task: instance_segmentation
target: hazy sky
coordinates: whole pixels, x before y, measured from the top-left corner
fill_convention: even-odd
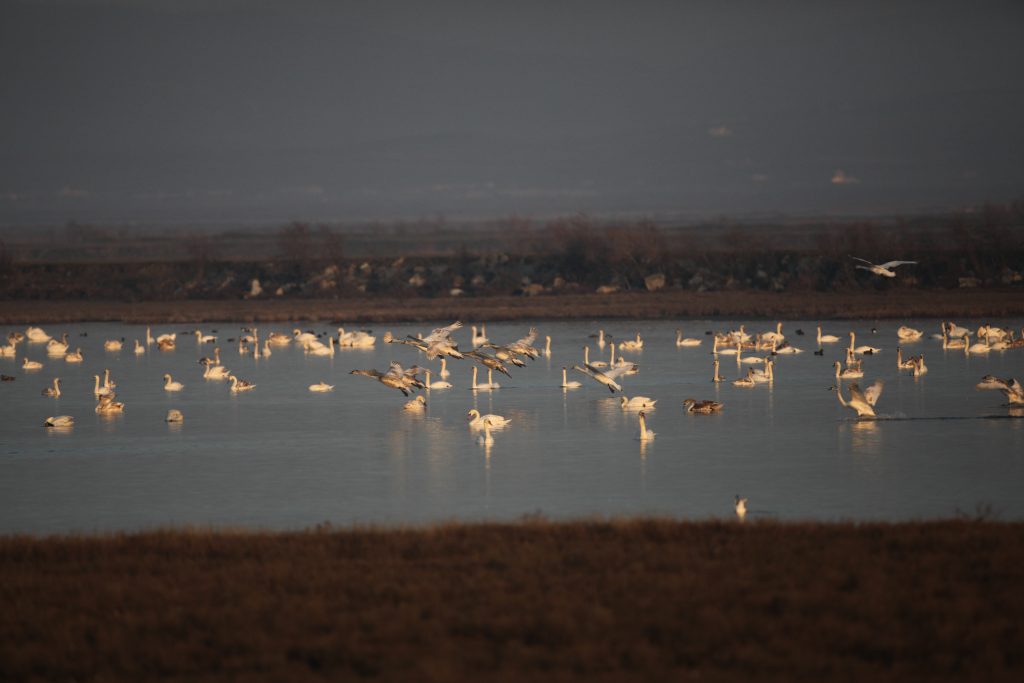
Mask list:
[[[873,212],[1024,198],[1024,2],[855,2],[838,7],[823,2],[485,2],[248,2],[225,0],[4,0],[0,9],[0,222],[246,220],[352,220],[368,217],[543,215],[576,211],[723,214],[755,212]]]

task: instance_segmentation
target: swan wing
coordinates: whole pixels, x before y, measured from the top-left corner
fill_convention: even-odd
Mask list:
[[[881,267],[889,269],[902,265],[909,264],[915,264],[918,262],[914,261],[895,260],[881,264]]]
[[[868,404],[872,406],[876,405],[877,401],[881,394],[884,387],[884,382],[881,380],[876,380],[873,384],[867,387],[863,391],[863,396],[866,400]]]
[[[634,364],[627,364],[625,365],[617,366],[609,369],[603,373],[607,378],[614,380],[636,369],[638,367]]]
[[[532,346],[537,336],[538,332],[535,327],[531,327],[529,331],[528,335],[514,342],[514,345],[525,346]]]
[[[445,340],[450,336],[452,332],[462,327],[462,323],[460,321],[456,321],[452,324],[444,327],[436,328],[426,337],[424,337],[422,341],[429,343]]]
[[[871,262],[861,258],[857,257],[851,255],[850,258],[861,262],[870,265],[876,265]]]

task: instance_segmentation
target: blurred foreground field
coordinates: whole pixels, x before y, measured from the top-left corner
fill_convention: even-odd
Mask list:
[[[436,681],[473,680],[942,680],[1022,680],[1024,664],[1024,525],[965,520],[902,524],[787,524],[645,520],[556,523],[530,519],[515,524],[459,524],[392,530],[323,528],[293,533],[170,531],[90,537],[0,537],[0,680],[282,680],[357,679]]]

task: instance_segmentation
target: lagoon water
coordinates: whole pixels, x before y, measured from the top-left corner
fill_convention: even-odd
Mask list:
[[[175,325],[160,325],[153,331],[180,333],[176,351],[133,354],[132,339],[145,339],[145,327],[113,324],[46,326],[51,335],[67,330],[86,356],[80,365],[47,358],[44,344],[19,345],[18,360],[0,359],[0,371],[18,378],[0,385],[0,534],[124,530],[187,525],[281,529],[306,527],[319,523],[405,525],[451,520],[513,519],[538,513],[553,518],[653,515],[689,518],[731,517],[734,494],[749,498],[750,519],[893,520],[940,518],[989,510],[1000,519],[1024,519],[1024,420],[1012,415],[1001,393],[973,388],[984,374],[1024,378],[1024,349],[968,357],[927,337],[940,328],[937,320],[902,321],[927,333],[921,341],[903,346],[908,354],[925,353],[930,372],[918,379],[896,370],[896,322],[832,321],[824,327],[844,339],[815,357],[814,321],[786,321],[782,330],[804,354],[776,357],[776,381],[749,389],[711,383],[711,340],[704,331],[735,329],[739,321],[686,320],[683,333],[706,340],[700,348],[675,347],[676,322],[626,321],[544,322],[537,346],[550,334],[553,353],[497,379],[503,387],[491,393],[470,392],[470,361],[450,361],[452,389],[428,392],[426,414],[406,413],[403,395],[370,379],[347,374],[358,367],[385,370],[391,360],[438,369],[410,347],[381,343],[382,334],[427,333],[432,325],[374,325],[378,343],[373,350],[341,350],[332,358],[306,356],[296,345],[276,349],[270,358],[241,357],[228,339],[241,333],[237,322],[203,325],[220,333],[223,364],[258,388],[233,396],[224,382],[204,381],[197,359],[213,352]],[[626,396],[643,395],[659,400],[648,421],[658,437],[650,443],[639,443],[636,412],[624,412],[609,391],[577,372],[568,372],[583,388],[561,390],[561,368],[579,362],[588,343],[592,360],[608,356],[589,335],[602,328],[618,338],[642,334],[644,349],[625,356],[639,363],[640,373],[622,380]],[[828,391],[849,330],[884,352],[864,358],[865,384],[883,378],[887,383],[876,408],[883,420],[859,421]],[[94,414],[93,375],[110,368],[126,412],[111,418]],[[487,449],[467,430],[466,413],[472,407],[512,418]],[[725,402],[721,415],[687,415],[680,404],[687,397]],[[528,323],[488,324],[489,338],[504,343],[526,335]],[[77,418],[70,432],[44,429],[44,418],[64,413]],[[56,400],[39,394],[55,375],[63,379],[64,395]],[[161,376],[167,371],[186,386],[180,394],[164,392]],[[721,373],[731,380],[739,375],[734,357],[721,356]],[[104,352],[103,339],[125,337],[125,351]],[[333,393],[313,394],[306,387],[321,380],[337,385]],[[163,422],[170,407],[185,413],[182,426]],[[25,353],[45,366],[34,373],[20,368]],[[470,347],[468,327],[455,334],[463,349]],[[267,325],[260,332],[291,331],[290,325]],[[746,325],[750,332],[775,327],[764,321]],[[320,323],[301,327],[323,333],[334,328]],[[1020,319],[991,322],[1020,330]]]

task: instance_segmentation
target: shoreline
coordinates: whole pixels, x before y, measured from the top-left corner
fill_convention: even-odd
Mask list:
[[[413,322],[454,319],[491,321],[573,319],[642,319],[709,318],[784,319],[1000,318],[1024,315],[1024,292],[1018,289],[904,290],[857,292],[670,291],[666,292],[625,292],[610,294],[569,294],[529,297],[520,296],[419,298],[192,300],[134,302],[82,300],[30,300],[0,301],[0,325],[44,324],[86,322],[159,323],[341,321],[352,323]]]
[[[1019,680],[1024,673],[1024,524],[965,519],[929,522],[867,523],[692,522],[643,518],[566,522],[525,519],[517,523],[455,523],[413,528],[319,528],[293,532],[173,530],[81,536],[0,536],[0,582],[7,598],[0,614],[0,676],[7,680],[330,680],[367,677],[383,680],[677,680],[697,676],[710,680]]]

